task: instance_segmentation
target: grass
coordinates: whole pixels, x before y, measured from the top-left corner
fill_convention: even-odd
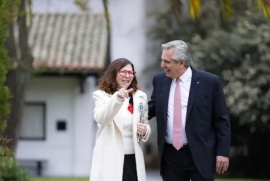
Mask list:
[[[89,181],[89,179],[87,178],[32,178],[31,181]],[[216,179],[216,181],[266,181],[268,180],[263,180],[247,179]]]
[[[31,181],[89,181],[89,179],[87,178],[32,178]]]

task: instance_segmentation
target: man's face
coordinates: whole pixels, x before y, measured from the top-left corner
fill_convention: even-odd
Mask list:
[[[164,49],[162,53],[161,60],[161,68],[163,68],[165,72],[167,77],[173,78],[177,78],[181,76],[179,75],[182,75],[184,71],[184,65],[182,61],[178,62],[174,62],[176,61],[172,59],[173,51],[175,51],[171,48],[172,49]]]

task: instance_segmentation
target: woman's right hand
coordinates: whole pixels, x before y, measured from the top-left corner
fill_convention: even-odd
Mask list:
[[[130,94],[133,90],[133,88],[127,90],[127,89],[129,85],[130,84],[126,84],[125,86],[117,91],[117,94],[118,98],[122,99],[130,97],[129,96],[129,92]]]

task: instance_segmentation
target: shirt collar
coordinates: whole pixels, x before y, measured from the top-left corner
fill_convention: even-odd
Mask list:
[[[183,76],[180,76],[181,82],[185,83],[187,80],[191,79],[192,75],[192,71],[190,67],[188,67],[186,71],[181,75]],[[172,80],[175,82],[173,83],[176,83],[176,79]]]

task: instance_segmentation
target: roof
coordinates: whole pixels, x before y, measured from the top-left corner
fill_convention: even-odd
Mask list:
[[[58,73],[56,72],[69,73],[81,73],[85,74],[94,73],[99,73],[103,71],[106,65],[108,38],[106,27],[106,23],[104,15],[100,14],[93,14],[89,13],[65,14],[34,14],[32,23],[29,34],[29,44],[31,48],[34,59],[33,66],[35,70],[42,70],[46,72],[51,72]]]

